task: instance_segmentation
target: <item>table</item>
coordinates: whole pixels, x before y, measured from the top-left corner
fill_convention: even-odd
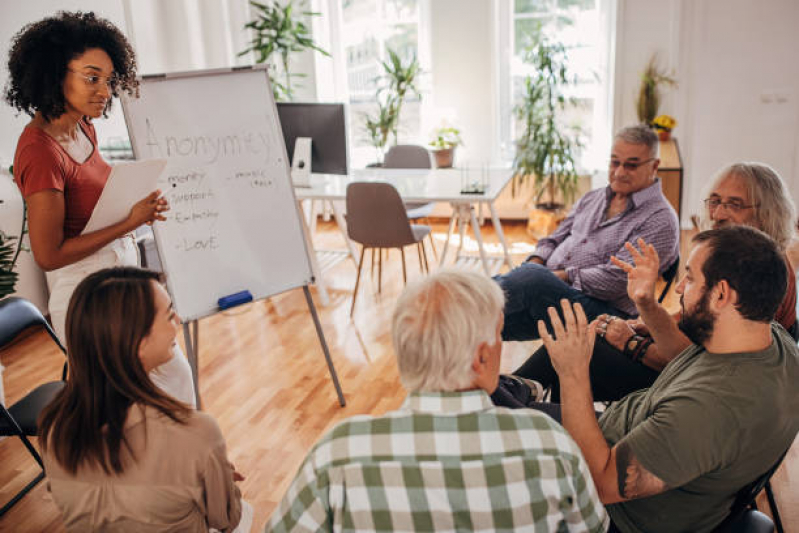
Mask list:
[[[679,218],[681,214],[682,186],[683,182],[683,165],[678,143],[676,138],[672,137],[669,141],[660,141],[660,158],[661,162],[656,174],[661,180],[663,193],[666,198],[674,208]]]
[[[488,276],[497,273],[504,262],[511,269],[513,265],[494,202],[513,177],[513,169],[484,167],[470,169],[366,169],[354,171],[347,175],[311,174],[310,187],[295,187],[295,194],[298,200],[327,200],[331,202],[336,222],[349,247],[346,252],[337,252],[339,259],[331,259],[331,252],[323,251],[316,257],[312,257],[312,266],[317,282],[322,303],[326,305],[329,300],[321,275],[322,271],[348,256],[357,264],[357,251],[355,245],[347,238],[346,223],[337,203],[346,199],[347,184],[357,181],[376,181],[392,183],[405,202],[449,202],[453,209],[448,229],[447,239],[439,261],[442,265],[446,259],[450,239],[457,223],[461,243],[456,254],[455,265],[473,268],[481,267]],[[488,206],[492,222],[503,250],[503,258],[490,257],[486,254],[479,225],[473,207],[482,203]],[[479,258],[461,255],[464,234],[467,225],[471,225],[479,252]],[[476,194],[460,193],[463,187],[475,182],[485,184],[484,192]],[[312,231],[306,226],[309,237]]]

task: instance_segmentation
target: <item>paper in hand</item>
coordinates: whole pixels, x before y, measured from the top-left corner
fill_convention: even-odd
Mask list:
[[[158,180],[167,163],[166,159],[152,159],[152,160],[118,163],[114,165],[104,188],[88,222],[82,233],[86,234],[112,225],[122,221],[127,217],[133,204],[142,199],[158,188]]]

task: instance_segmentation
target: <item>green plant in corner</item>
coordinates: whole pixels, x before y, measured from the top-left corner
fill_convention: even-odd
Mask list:
[[[516,117],[525,125],[521,136],[516,142],[517,148],[514,163],[513,195],[529,179],[533,179],[533,191],[535,204],[550,210],[561,206],[555,203],[558,191],[565,202],[571,202],[576,192],[578,177],[575,166],[576,150],[581,146],[578,139],[579,129],[573,128],[569,131],[558,123],[567,103],[562,90],[572,83],[567,67],[567,51],[561,43],[551,42],[539,33],[525,51],[524,60],[534,67],[534,73],[525,79],[522,101],[515,109]],[[548,201],[541,203],[541,198],[546,192]]]
[[[0,230],[0,299],[15,292],[15,288],[19,275],[14,270],[16,263],[21,251],[25,249],[22,243],[22,238],[27,231],[27,209],[23,202],[23,210],[22,223],[20,231],[20,237],[14,237]],[[13,173],[13,167],[9,167],[9,172]]]
[[[673,86],[677,85],[676,80],[665,72],[658,64],[658,59],[657,54],[653,54],[650,58],[644,71],[641,76],[641,83],[636,105],[637,115],[640,122],[651,126],[653,121],[658,114],[661,97],[660,87],[664,85]]]
[[[284,3],[273,0],[269,5],[250,0],[251,5],[258,11],[257,18],[245,24],[245,28],[253,31],[254,35],[249,47],[237,55],[241,56],[254,51],[257,63],[270,62],[271,66],[269,74],[276,100],[291,100],[293,95],[292,78],[304,77],[304,74],[295,74],[290,71],[290,53],[312,50],[329,57],[328,53],[314,43],[308,28],[295,12],[295,0],[288,0]],[[319,12],[301,11],[297,14],[303,17],[319,16]],[[274,71],[280,65],[283,79],[279,80]],[[276,55],[278,60],[272,57]],[[298,3],[303,4],[303,0]]]

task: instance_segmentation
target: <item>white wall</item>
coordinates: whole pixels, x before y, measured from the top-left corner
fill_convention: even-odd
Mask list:
[[[615,99],[614,129],[635,121],[635,92],[641,72],[652,51],[659,51],[664,65],[674,69],[680,87],[668,91],[660,111],[672,115],[680,122],[674,132],[680,143],[685,169],[682,210],[683,225],[688,226],[690,214],[699,213],[707,184],[716,170],[730,162],[752,160],[767,162],[779,171],[791,190],[795,200],[799,199],[799,162],[796,155],[799,150],[799,64],[795,57],[799,44],[799,3],[794,0],[771,0],[760,2],[745,0],[619,0],[619,28],[616,59],[618,92]]]

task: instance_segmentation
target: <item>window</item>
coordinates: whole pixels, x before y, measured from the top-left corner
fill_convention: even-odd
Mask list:
[[[416,56],[425,71],[425,54],[420,52],[420,27],[421,13],[420,4],[425,0],[332,0],[331,10],[340,9],[340,17],[329,17],[330,24],[339,26],[330,28],[331,39],[339,41],[331,43],[334,48],[340,50],[345,60],[336,66],[335,78],[346,80],[338,96],[345,98],[349,105],[349,115],[348,140],[351,168],[358,168],[382,159],[370,142],[365,126],[365,115],[376,115],[378,108],[376,101],[377,81],[385,72],[380,62],[388,60],[388,49],[394,50],[406,63]],[[409,95],[402,106],[398,136],[401,143],[415,142],[419,136],[421,109],[421,99],[414,95]],[[317,84],[333,83],[324,75],[317,78]]]
[[[522,98],[526,76],[532,73],[532,67],[524,62],[524,52],[534,34],[540,31],[551,40],[561,42],[567,48],[570,72],[576,79],[576,83],[568,87],[564,95],[569,103],[562,117],[563,125],[579,127],[581,133],[579,137],[583,146],[577,165],[582,171],[589,172],[600,168],[607,157],[607,146],[609,142],[607,98],[609,74],[607,67],[607,29],[603,27],[602,4],[610,4],[605,0],[505,0],[504,9],[500,9],[500,54],[504,50],[508,57],[500,59],[500,135],[505,159],[512,157],[514,142],[524,127],[515,117],[514,109]]]

